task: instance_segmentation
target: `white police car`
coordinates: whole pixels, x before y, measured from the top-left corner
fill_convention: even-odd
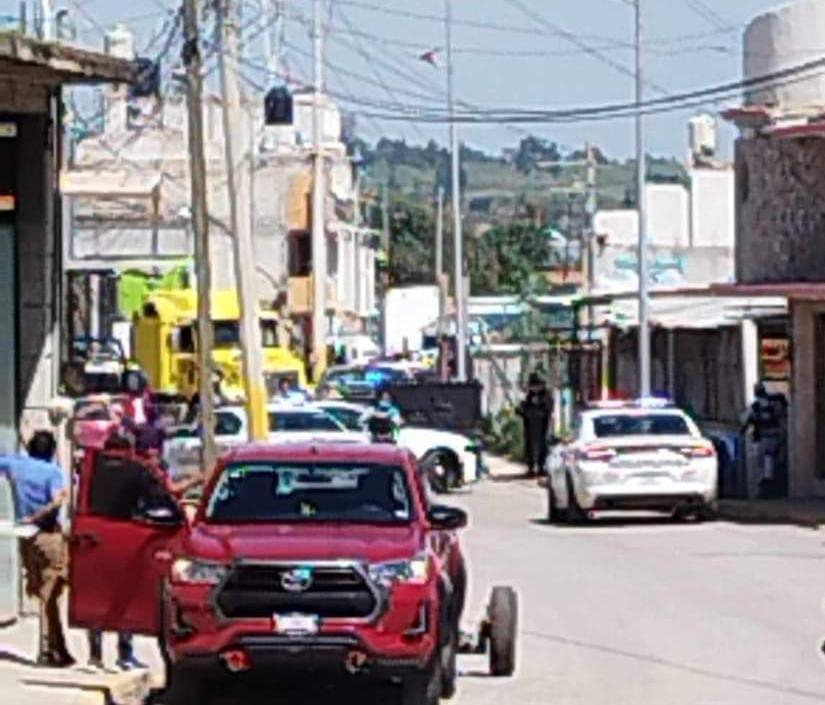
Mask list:
[[[548,520],[578,522],[602,512],[627,511],[652,511],[704,517],[712,511],[717,500],[718,461],[714,447],[688,415],[668,402],[657,400],[643,400],[631,402],[605,402],[592,405],[577,416],[571,436],[553,446],[546,465]]]

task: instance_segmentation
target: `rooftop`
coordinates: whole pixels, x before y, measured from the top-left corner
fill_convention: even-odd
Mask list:
[[[135,65],[129,61],[55,42],[44,42],[16,32],[0,32],[0,78],[21,78],[36,82],[57,85],[65,83],[91,83],[96,82],[129,83],[133,80],[135,73]]]

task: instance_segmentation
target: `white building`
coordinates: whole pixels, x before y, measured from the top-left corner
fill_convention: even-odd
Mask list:
[[[70,197],[70,229],[65,246],[67,269],[82,272],[139,270],[156,271],[193,256],[193,242],[190,201],[187,104],[183,95],[174,93],[159,101],[151,99],[131,103],[123,90],[111,89],[105,93],[105,131],[77,143],[70,169],[63,176],[63,193]],[[258,295],[263,303],[287,300],[290,315],[305,318],[312,308],[310,274],[312,270],[311,225],[312,156],[310,139],[312,122],[311,94],[296,94],[293,127],[264,126],[263,101],[248,99],[244,106],[250,143],[254,143],[253,193],[247,214],[253,224]],[[358,177],[341,138],[342,117],[336,105],[326,98],[322,115],[322,146],[327,162],[327,197],[325,226],[328,235],[327,272],[327,305],[331,318],[357,328],[375,307],[375,267],[372,235],[353,221]],[[204,105],[211,258],[215,289],[235,288],[234,266],[224,152],[224,129],[221,103],[217,97],[206,97]],[[130,51],[126,40],[113,43],[116,52]]]

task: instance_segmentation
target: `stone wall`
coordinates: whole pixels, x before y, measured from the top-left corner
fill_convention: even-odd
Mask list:
[[[745,283],[804,281],[825,281],[825,140],[813,138],[795,139],[757,138],[738,140],[736,151],[737,195],[737,238],[736,259],[737,281]]]

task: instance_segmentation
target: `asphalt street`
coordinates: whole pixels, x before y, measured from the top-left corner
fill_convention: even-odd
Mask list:
[[[484,483],[448,500],[470,510],[472,523],[465,536],[472,583],[466,626],[483,616],[490,589],[499,583],[517,587],[521,601],[518,675],[511,679],[490,679],[484,656],[461,656],[458,705],[802,705],[825,702],[825,661],[818,650],[825,635],[825,547],[821,532],[790,526],[739,525],[729,523],[681,524],[666,520],[636,520],[601,522],[575,528],[548,526],[544,521],[544,492],[523,481]],[[340,691],[332,694],[287,695],[283,693],[260,696],[260,703],[318,704],[343,702]],[[226,705],[250,705],[248,696],[226,698]],[[351,701],[363,705],[366,699],[357,697]]]
[[[679,524],[666,520],[598,523],[580,528],[546,526],[544,492],[521,482],[480,485],[459,501],[472,512],[472,526],[465,536],[473,576],[472,612],[480,614],[490,585],[506,582],[517,587],[522,600],[520,662],[517,677],[507,682],[483,677],[483,659],[464,660],[459,705],[547,704],[566,705],[801,705],[825,701],[825,661],[818,650],[825,635],[825,548],[821,532],[789,526],[738,525],[729,523]]]

